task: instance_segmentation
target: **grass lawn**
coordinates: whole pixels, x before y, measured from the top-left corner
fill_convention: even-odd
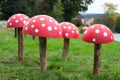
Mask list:
[[[24,41],[24,59],[26,59],[22,63],[17,61],[17,38],[14,38],[14,30],[12,29],[0,29],[0,80],[120,80],[120,43],[116,42],[114,42],[107,44],[103,44],[102,47],[102,58],[101,71],[101,75],[97,76],[92,74],[93,69],[93,65],[94,45],[89,43],[84,42],[81,40],[81,36],[79,39],[71,39],[70,41],[69,56],[69,60],[67,61],[62,60],[62,55],[63,39],[57,39],[49,38],[47,42],[47,65],[48,69],[47,72],[43,73],[40,71],[40,67],[39,48],[38,38],[37,36],[35,40],[32,40],[32,36],[26,35],[25,34]]]

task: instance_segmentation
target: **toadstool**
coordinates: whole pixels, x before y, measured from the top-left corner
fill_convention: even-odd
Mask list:
[[[9,18],[7,22],[7,28],[17,28],[18,33],[17,31],[18,35],[18,61],[23,61],[24,60],[24,56],[23,53],[24,55],[23,49],[24,45],[23,44],[23,39],[22,28],[26,23],[28,21],[29,17],[23,14],[15,14]]]
[[[112,33],[110,29],[106,26],[102,24],[95,24],[86,29],[82,37],[83,40],[90,43],[94,43],[94,62],[93,73],[96,74],[100,74],[100,70],[101,60],[101,46],[102,48],[101,44],[109,43],[110,42],[114,41],[114,38]]]
[[[62,28],[64,41],[64,44],[62,57],[63,59],[68,60],[68,56],[69,42],[69,38],[79,38],[80,36],[78,29],[75,25],[69,22],[63,22],[59,24]]]
[[[39,51],[40,49],[40,65],[41,63],[40,67],[42,72],[44,72],[48,69],[47,68],[46,64],[47,66],[46,53],[47,38],[62,38],[62,30],[60,26],[59,26],[57,21],[53,18],[47,15],[37,15],[35,16],[30,19],[29,20],[23,28],[23,31],[21,31],[25,34],[27,34],[35,36],[39,36],[39,40],[40,46]]]

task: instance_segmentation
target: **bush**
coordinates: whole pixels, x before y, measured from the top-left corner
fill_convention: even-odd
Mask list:
[[[115,31],[119,33],[120,33],[120,16],[116,19],[115,26]]]

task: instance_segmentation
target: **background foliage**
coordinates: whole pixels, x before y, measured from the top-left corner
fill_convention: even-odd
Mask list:
[[[5,19],[5,20],[9,18],[12,15],[16,13],[23,13],[31,17],[32,16],[39,14],[46,14],[54,17],[58,19],[61,18],[60,20],[62,19],[66,21],[71,21],[74,16],[75,18],[78,14],[78,11],[83,11],[87,10],[88,5],[92,3],[94,1],[92,0],[1,0],[0,3],[1,8],[0,12],[2,12],[2,14],[1,19]],[[61,17],[58,17],[59,16]]]
[[[104,4],[105,12],[104,14],[106,15],[102,18],[95,18],[94,23],[94,24],[99,23],[105,24],[107,26],[112,30],[116,32],[120,32],[120,22],[119,18],[120,14],[116,12],[117,8],[117,5],[115,5],[111,3],[106,3]]]

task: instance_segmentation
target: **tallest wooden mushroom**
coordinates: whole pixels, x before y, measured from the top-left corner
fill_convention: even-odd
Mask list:
[[[86,29],[85,29],[82,39],[87,42],[92,43],[94,43],[94,62],[93,73],[96,74],[100,74],[100,70],[101,58],[101,49],[102,45],[100,44],[103,44],[108,43],[113,41],[114,39],[113,35],[110,29],[104,25],[100,24],[95,24],[91,26]]]
[[[23,38],[22,29],[24,25],[25,25],[29,18],[29,17],[23,14],[15,14],[9,18],[7,22],[7,28],[17,28],[18,30],[17,29],[18,33],[17,31],[18,35],[18,61],[23,61],[24,60],[24,56],[23,53],[24,55],[23,50],[23,46],[24,48],[23,42]]]
[[[62,30],[57,21],[53,18],[49,16],[45,15],[38,15],[36,16],[35,16],[30,19],[29,20],[23,28],[23,33],[25,34],[29,34],[35,36],[39,36],[39,40],[40,46],[39,51],[40,49],[40,61],[41,71],[44,72],[47,70],[47,65],[46,52],[47,38],[47,37],[50,38],[62,38]]]

